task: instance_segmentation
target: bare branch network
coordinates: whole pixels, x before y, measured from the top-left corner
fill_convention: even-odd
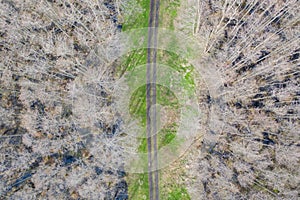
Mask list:
[[[128,142],[128,149],[135,150],[138,144],[123,132],[124,125],[115,107],[114,87],[117,80],[113,58],[119,53],[113,44],[118,38],[124,15],[131,16],[130,20],[134,20],[135,14],[143,11],[137,0],[83,0],[79,1],[63,0],[2,0],[0,4],[0,175],[0,199],[128,199],[128,186],[125,180],[126,173],[123,168],[125,160],[124,140]],[[298,0],[221,0],[188,0],[181,2],[176,18],[175,31],[182,32],[203,44],[203,51],[199,52],[199,66],[214,71],[222,77],[210,76],[206,83],[215,82],[221,83],[218,94],[212,95],[204,80],[198,80],[198,107],[205,111],[201,123],[202,129],[197,133],[202,139],[195,144],[186,155],[186,176],[181,178],[185,179],[191,199],[298,199],[300,188],[299,176],[300,150],[299,146],[300,116],[299,16],[300,5]],[[137,124],[131,124],[132,128],[136,128]]]

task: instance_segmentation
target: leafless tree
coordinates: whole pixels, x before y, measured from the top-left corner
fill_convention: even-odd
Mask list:
[[[124,184],[120,188],[123,176],[121,157],[121,148],[116,145],[115,137],[119,132],[119,123],[114,110],[108,106],[112,103],[111,95],[113,76],[107,66],[112,52],[110,43],[118,32],[117,27],[120,16],[120,5],[127,5],[120,1],[85,1],[53,0],[31,1],[5,0],[0,3],[1,7],[0,32],[0,55],[1,59],[0,76],[1,109],[0,120],[1,124],[0,147],[0,183],[1,187],[0,194],[1,198],[24,199],[34,199],[38,198],[49,199],[79,198],[98,199],[110,198],[127,189]]]
[[[299,144],[299,133],[300,128],[299,119],[299,19],[299,1],[242,1],[230,0],[220,1],[208,0],[206,1],[189,1],[183,6],[192,5],[188,11],[182,10],[181,16],[184,20],[178,20],[178,27],[182,28],[187,34],[194,35],[205,44],[205,51],[199,53],[200,68],[214,70],[219,76],[210,78],[220,82],[219,93],[210,97],[211,106],[215,109],[215,117],[210,120],[211,125],[209,130],[203,130],[202,150],[198,154],[194,152],[191,162],[195,171],[191,171],[192,176],[198,173],[196,182],[190,189],[196,196],[201,194],[201,199],[266,199],[297,199],[299,195],[299,175],[298,171],[300,155]],[[191,18],[195,20],[185,27],[179,23]],[[192,187],[198,187],[200,183],[202,186],[200,190]]]

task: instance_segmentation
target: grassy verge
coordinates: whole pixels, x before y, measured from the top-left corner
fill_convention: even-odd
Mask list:
[[[190,197],[187,191],[184,187],[182,187],[179,185],[173,185],[171,191],[168,195],[168,196],[162,199],[171,200],[190,200]]]
[[[175,29],[174,24],[174,20],[176,19],[177,15],[177,11],[180,5],[180,0],[161,0],[160,3],[160,17],[159,22],[161,27],[167,28],[171,30],[173,30]]]
[[[125,11],[124,22],[122,27],[122,31],[126,31],[134,29],[143,28],[148,26],[148,19],[150,10],[149,8],[149,4],[150,4],[149,0],[132,0],[128,2],[128,4],[123,8]]]
[[[157,103],[170,109],[174,114],[173,120],[169,123],[162,127],[158,135],[158,149],[169,144],[176,139],[176,133],[178,126],[179,112],[180,104],[175,94],[166,87],[161,85],[157,85]],[[177,71],[184,77],[181,84],[184,89],[192,94],[195,89],[195,84],[193,78],[193,66],[189,65],[184,59],[174,53],[161,50],[157,50],[157,59],[159,63],[169,66]],[[149,0],[131,0],[135,5],[126,7],[128,14],[124,16],[123,31],[133,30],[134,29],[143,28],[148,26],[149,6]],[[146,127],[146,85],[145,85],[135,90],[130,100],[129,111],[132,116],[140,120],[141,126]],[[148,194],[148,176],[146,172],[145,174],[130,174],[127,178],[129,186],[129,199],[149,199]],[[181,199],[186,200],[190,198],[183,184],[174,184],[174,179],[165,179],[160,181],[161,195],[161,199],[172,200]],[[174,30],[174,21],[177,15],[177,9],[180,3],[180,0],[161,0],[160,21],[160,27]],[[147,61],[147,49],[139,49],[131,52],[124,58],[117,70],[119,77],[127,71],[134,70],[136,66],[144,65]],[[143,153],[147,153],[147,140],[141,137],[138,152]]]
[[[129,195],[129,199],[138,199],[140,200],[145,199],[149,199],[148,194],[148,186],[149,188],[148,181],[148,174],[146,173],[142,173],[144,174],[131,174],[127,181],[128,181],[129,188],[128,186]]]

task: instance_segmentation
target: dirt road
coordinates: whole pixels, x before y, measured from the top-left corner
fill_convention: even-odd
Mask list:
[[[157,145],[157,139],[156,135],[157,129],[156,125],[157,123],[155,106],[151,107],[151,106],[156,104],[156,61],[157,49],[156,51],[157,43],[157,39],[159,19],[159,10],[160,0],[150,0],[150,9],[148,29],[148,39],[147,62],[147,88],[146,92],[147,106],[147,135],[148,157],[148,171],[149,193],[149,199],[152,200],[154,199],[159,200],[159,176],[158,172]],[[148,48],[152,46],[154,48]]]

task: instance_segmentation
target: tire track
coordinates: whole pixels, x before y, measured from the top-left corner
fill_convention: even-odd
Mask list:
[[[159,182],[157,150],[157,139],[156,134],[157,130],[156,123],[157,125],[156,114],[156,110],[155,106],[156,102],[156,68],[157,44],[157,40],[159,20],[159,12],[160,0],[150,0],[150,9],[148,29],[148,38],[147,61],[147,88],[146,92],[147,106],[147,135],[148,157],[148,171],[149,193],[149,199],[152,200],[154,199],[159,200]],[[154,105],[152,110],[151,107],[152,105]]]

